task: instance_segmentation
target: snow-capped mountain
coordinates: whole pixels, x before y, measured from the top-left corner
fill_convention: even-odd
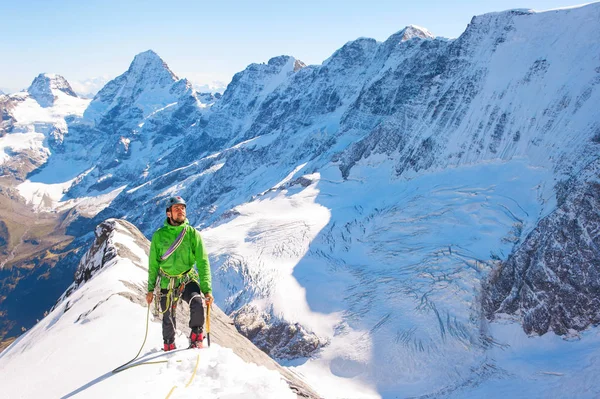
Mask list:
[[[73,90],[68,82],[62,76],[53,74],[41,74],[37,77],[36,77],[30,86],[27,90],[30,96],[34,99],[43,107],[49,107],[53,105],[57,99],[55,92],[59,91],[73,97],[77,97],[76,93]]]
[[[0,169],[2,174],[23,180],[26,174],[44,164],[51,153],[59,147],[68,131],[68,123],[82,116],[90,101],[78,98],[68,83],[62,76],[53,74],[39,74],[26,91],[0,97],[0,112],[1,116],[0,127]]]
[[[137,113],[142,118],[164,107],[164,102],[175,103],[179,97],[189,90],[191,85],[185,80],[181,81],[153,51],[149,50],[136,56],[130,66],[128,71],[111,81],[99,91],[84,114],[85,119],[97,125],[101,124],[104,117],[110,114],[110,118],[118,118],[125,109],[134,109],[136,113],[128,116],[135,117]]]
[[[10,398],[25,397],[97,397],[152,396],[159,392],[177,397],[224,397],[283,398],[319,398],[299,377],[278,365],[237,332],[226,315],[214,306],[212,312],[211,347],[163,354],[158,348],[162,342],[160,320],[152,314],[144,341],[144,331],[147,320],[145,292],[149,243],[132,224],[119,220],[108,220],[97,227],[93,244],[82,258],[73,283],[46,317],[0,354],[0,369],[2,373],[3,397]],[[179,349],[186,348],[189,331],[186,327],[187,309],[183,304],[178,309],[182,319],[176,340]],[[110,374],[112,370],[132,359],[139,347],[141,355],[135,363],[165,360],[161,363],[128,369],[118,374]],[[22,373],[30,374],[29,383],[22,384]]]
[[[348,43],[320,65],[307,66],[290,56],[275,57],[266,64],[253,64],[235,76],[220,99],[204,103],[184,80],[179,80],[153,52],[138,55],[127,72],[106,85],[80,120],[70,124],[61,154],[50,158],[45,168],[17,188],[33,203],[30,186],[50,183],[50,172],[70,182],[64,197],[55,195],[55,203],[102,195],[106,207],[91,220],[75,216],[69,229],[83,247],[91,238],[84,236],[105,218],[119,216],[131,221],[148,237],[164,220],[164,199],[178,193],[188,200],[188,218],[201,229],[211,256],[218,304],[235,319],[239,329],[273,356],[303,374],[326,397],[392,397],[396,396],[497,397],[508,389],[523,393],[568,395],[572,386],[585,386],[583,398],[598,395],[592,376],[597,370],[595,358],[580,353],[597,348],[597,317],[593,309],[598,263],[596,164],[600,152],[598,104],[600,4],[546,12],[515,10],[476,16],[457,40],[438,39],[421,27],[409,26],[381,43],[364,37]],[[522,369],[519,358],[545,349],[554,355]],[[522,321],[527,333],[554,332],[580,338],[573,343],[552,335],[528,336],[508,320]],[[580,255],[589,260],[587,266],[574,267]]]

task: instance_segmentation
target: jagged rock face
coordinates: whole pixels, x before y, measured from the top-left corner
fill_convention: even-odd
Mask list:
[[[498,313],[513,315],[522,322],[525,333],[542,335],[549,331],[562,335],[574,333],[600,323],[600,160],[596,160],[585,169],[580,176],[573,177],[561,189],[561,197],[558,209],[543,219],[508,260],[492,273],[484,290],[484,308],[488,317],[494,319]]]
[[[0,220],[0,254],[3,258],[8,257],[9,253],[7,249],[8,248],[8,244],[10,241],[10,236],[9,231],[4,221]]]
[[[337,163],[343,177],[348,178],[356,164],[389,159],[395,162],[393,173],[400,178],[424,171],[492,160],[528,157],[534,164],[570,174],[589,162],[594,150],[588,143],[599,127],[588,121],[600,76],[587,66],[593,64],[593,60],[562,57],[553,51],[536,55],[519,39],[534,18],[541,27],[530,40],[545,43],[552,35],[559,47],[585,38],[560,35],[550,29],[552,15],[512,11],[475,17],[463,35],[454,41],[436,38],[424,30],[409,26],[380,44],[372,39],[360,39],[347,43],[320,66],[305,67],[292,57],[282,56],[271,59],[268,64],[253,64],[236,75],[221,98],[211,108],[198,108],[199,97],[187,92],[178,99],[164,94],[161,107],[178,102],[153,116],[147,117],[137,89],[144,87],[183,87],[155,54],[150,52],[137,56],[129,71],[111,82],[100,92],[86,113],[87,120],[96,120],[97,128],[70,127],[78,132],[80,147],[91,141],[99,142],[102,150],[96,153],[82,152],[96,168],[70,190],[68,197],[84,196],[90,190],[114,189],[126,183],[151,180],[218,151],[220,161],[229,160],[218,172],[197,180],[200,191],[189,191],[200,198],[216,201],[230,190],[247,177],[240,165],[272,165],[289,170],[308,159],[316,164]],[[225,157],[222,150],[240,142],[268,135],[274,136],[269,144],[256,151],[233,150]],[[562,84],[559,72],[576,64],[586,66],[580,80],[571,85]],[[531,96],[539,87],[550,87],[557,92],[534,102]],[[579,133],[570,146],[561,145],[573,130]],[[516,54],[523,55],[509,72],[505,66]],[[127,150],[121,144],[124,139],[130,142]],[[558,162],[566,158],[575,162]],[[142,75],[150,84],[142,83]]]
[[[62,145],[64,138],[68,133],[68,124],[79,118],[89,103],[89,100],[81,99],[75,94],[67,81],[59,75],[41,74],[33,81],[28,90],[5,96],[0,96],[0,138],[5,137],[4,141],[0,144],[3,148],[3,153],[0,157],[0,174],[9,176],[18,181],[23,181],[30,172],[37,170],[47,162],[50,153],[61,153],[64,149]]]
[[[122,243],[115,239],[115,233],[119,230],[123,230],[135,240],[136,245],[148,251],[149,249],[149,243],[136,227],[127,221],[114,219],[108,219],[96,227],[94,234],[95,237],[92,245],[81,259],[75,273],[73,283],[59,300],[60,302],[102,270],[102,269],[115,262],[118,257],[128,259],[142,268],[146,267],[139,258],[130,251]]]
[[[163,136],[176,136],[181,133],[181,127],[173,129],[162,129],[166,126],[171,126],[171,118],[188,128],[198,117],[198,113],[192,106],[198,101],[188,80],[177,78],[160,57],[150,50],[136,56],[126,72],[108,83],[95,97],[85,112],[79,135],[103,144],[102,154],[110,158],[113,154],[111,151],[122,138],[139,141],[165,140]],[[173,108],[168,112],[152,117],[165,108]],[[88,128],[89,123],[94,128]]]
[[[45,74],[40,74],[34,80],[27,91],[42,107],[49,107],[53,105],[55,100],[55,95],[52,90],[57,90],[73,97],[77,97],[77,94],[73,90],[65,78],[59,75]]]
[[[250,340],[258,347],[274,359],[285,360],[310,357],[317,350],[328,344],[327,340],[319,337],[315,334],[308,331],[298,323],[291,323],[281,320],[274,320],[271,314],[259,311],[255,306],[246,305],[241,308],[233,312],[231,316],[238,331]]]
[[[269,60],[267,64],[251,64],[243,71],[235,74],[219,102],[213,108],[204,129],[209,137],[230,139],[243,135],[248,126],[245,125],[245,116],[255,114],[263,105],[267,98],[280,84],[284,82],[293,74],[301,68],[302,63],[292,57],[286,56],[279,56]]]

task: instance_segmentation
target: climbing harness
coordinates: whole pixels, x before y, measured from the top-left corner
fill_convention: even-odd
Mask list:
[[[155,308],[156,314],[164,314],[171,307],[176,308],[176,307],[186,285],[191,281],[197,282],[197,273],[193,267],[188,270],[178,275],[170,275],[159,268],[159,275],[155,287]],[[160,284],[162,277],[168,278],[169,282],[166,295],[166,303],[164,311],[160,311],[160,304],[162,295]]]

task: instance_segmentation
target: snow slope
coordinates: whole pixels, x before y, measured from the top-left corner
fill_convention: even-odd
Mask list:
[[[171,398],[211,397],[216,398],[296,398],[279,373],[251,363],[246,363],[229,349],[215,344],[201,350],[177,351],[166,354],[156,348],[162,343],[160,322],[150,321],[146,344],[142,349],[142,359],[146,361],[165,360],[166,363],[136,367],[114,375],[110,371],[131,359],[143,341],[147,309],[137,301],[144,297],[135,286],[144,286],[147,279],[147,248],[141,247],[129,230],[122,223],[114,223],[114,228],[104,243],[104,247],[126,246],[129,258],[114,256],[108,264],[104,264],[105,249],[88,252],[83,270],[93,265],[101,266],[85,278],[90,281],[71,287],[69,296],[65,298],[41,321],[0,354],[0,380],[3,398],[51,397],[55,398],[142,397],[168,396],[174,386]],[[187,338],[181,334],[175,340],[179,348],[187,348]],[[98,236],[107,233],[99,227]],[[27,373],[26,384],[22,378]]]

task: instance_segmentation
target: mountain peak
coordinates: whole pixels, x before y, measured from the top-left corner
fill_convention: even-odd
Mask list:
[[[91,120],[97,122],[101,120],[105,113],[117,107],[118,110],[126,109],[125,105],[133,106],[143,112],[137,116],[143,118],[158,110],[163,108],[167,105],[177,102],[180,97],[187,93],[191,95],[192,85],[185,79],[180,79],[173,73],[165,62],[151,49],[135,56],[126,72],[107,83],[96,95],[84,115],[84,119]],[[121,115],[133,126],[137,126],[138,121],[133,119],[128,115]],[[113,120],[118,113],[111,116]]]
[[[268,61],[268,65],[278,67],[283,67],[287,64],[293,62],[293,71],[295,72],[305,67],[307,65],[300,60],[299,60],[291,56],[285,55],[281,55],[279,56],[273,57]]]
[[[424,28],[414,25],[409,25],[400,31],[392,35],[388,39],[388,41],[393,40],[393,41],[402,42],[415,38],[428,39],[433,39],[436,37],[431,32]]]
[[[130,65],[128,72],[135,75],[142,76],[146,74],[158,75],[162,78],[166,77],[174,81],[180,80],[170,69],[160,56],[152,50],[147,50],[147,51],[137,54]]]
[[[59,75],[56,74],[40,73],[33,81],[27,91],[33,98],[37,100],[40,105],[44,107],[53,106],[58,91],[73,97],[78,97],[66,79]]]

